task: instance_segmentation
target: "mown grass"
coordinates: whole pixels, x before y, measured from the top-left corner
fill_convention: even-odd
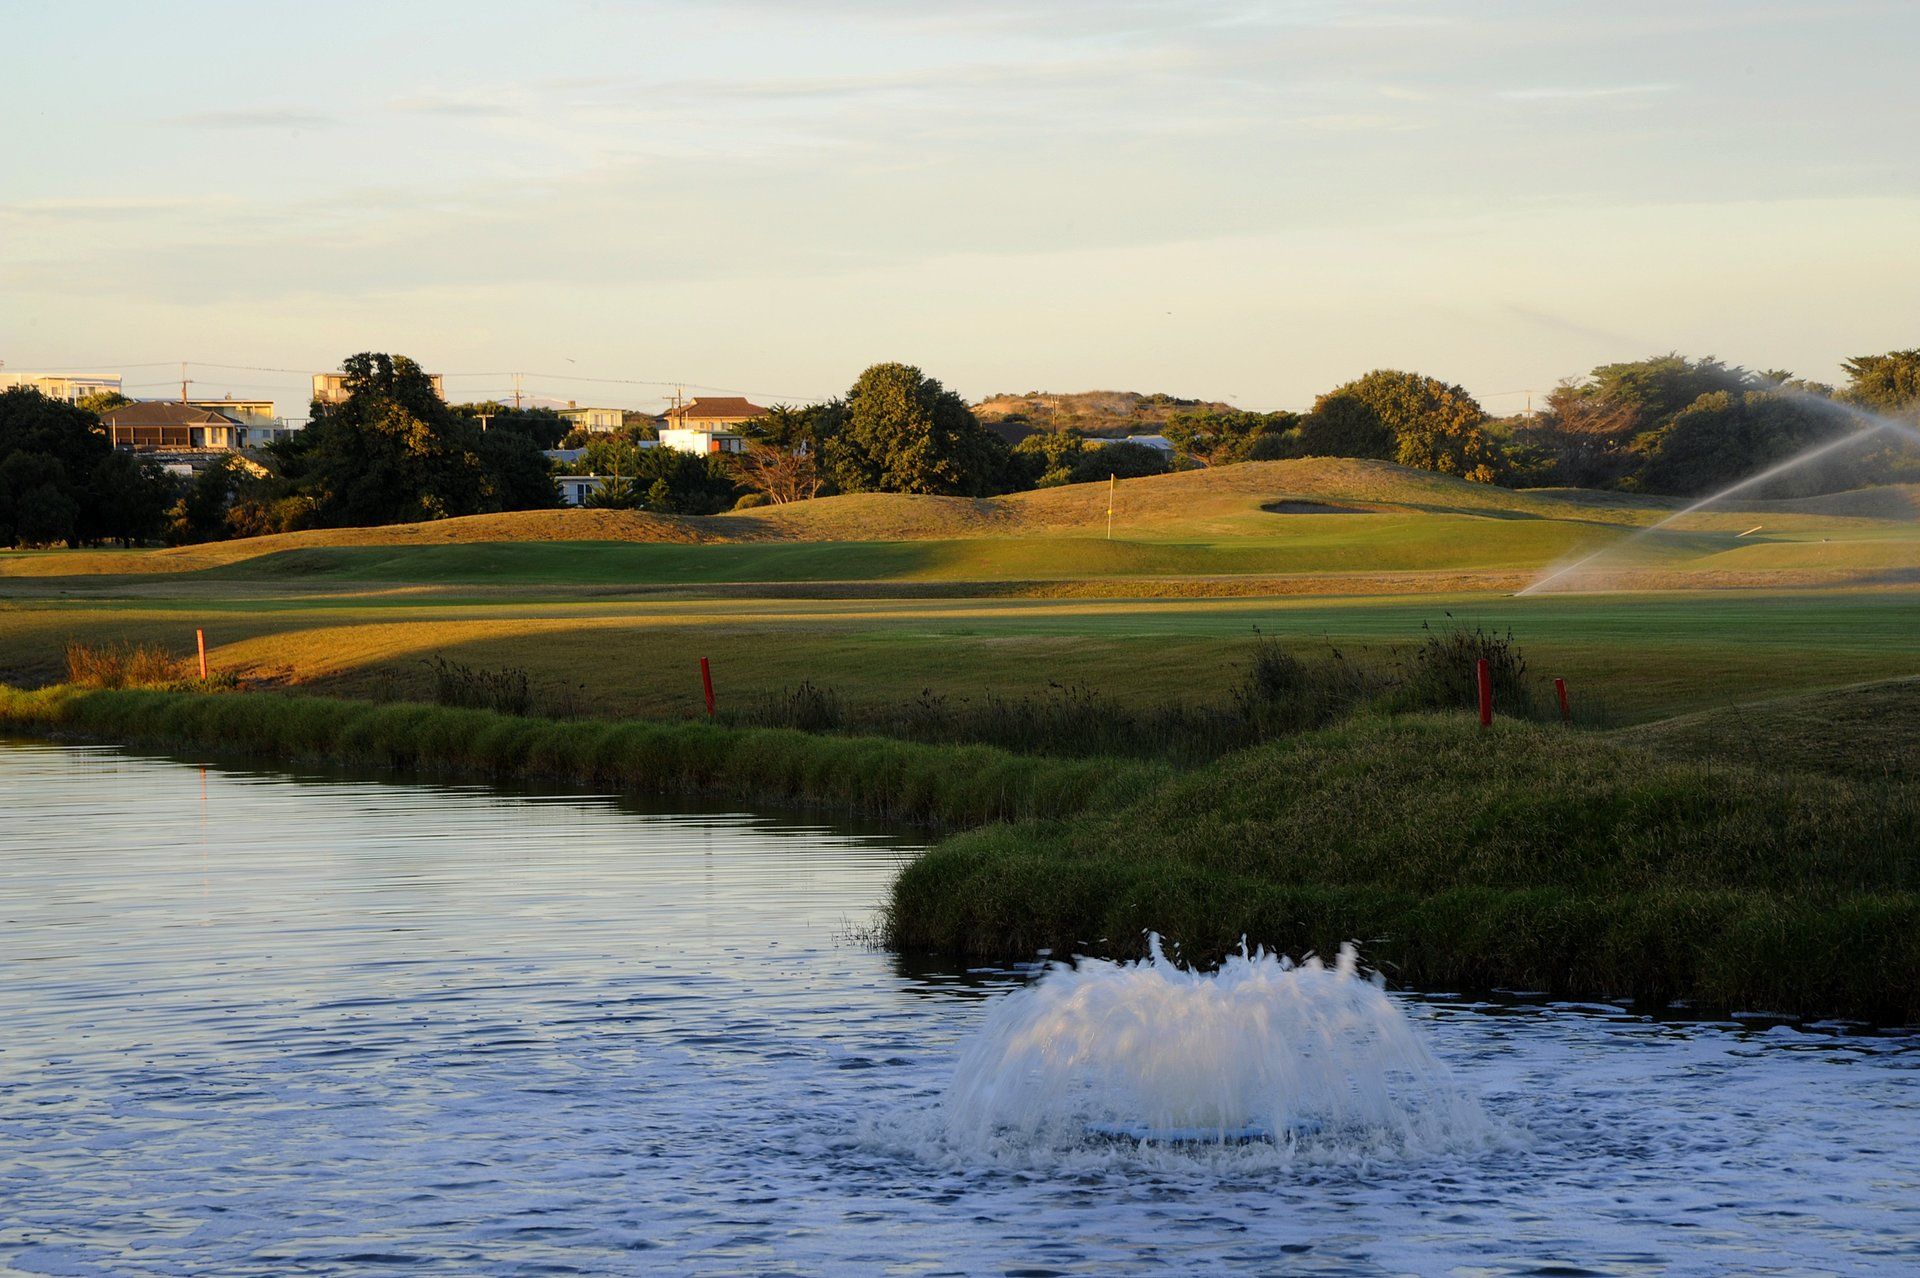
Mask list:
[[[1038,951],[1139,954],[1148,929],[1178,939],[1189,958],[1217,957],[1247,940],[1297,954],[1355,940],[1395,978],[1425,988],[1524,988],[1570,996],[1692,1000],[1701,1006],[1905,1021],[1920,1017],[1920,787],[1904,779],[1889,783],[1673,758],[1589,734],[1507,721],[1486,733],[1459,715],[1365,721],[1245,751],[1172,780],[1118,808],[970,831],[943,842],[904,871],[891,898],[890,939],[899,946],[1006,960]]]
[[[1167,771],[1147,764],[1026,757],[984,747],[922,745],[867,737],[826,737],[779,729],[732,729],[704,723],[550,719],[414,703],[375,704],[337,699],[254,693],[207,694],[144,690],[85,690],[63,685],[29,692],[0,685],[0,728],[76,735],[294,761],[316,759],[426,772],[501,778],[553,779],[639,792],[713,792],[748,801],[792,803],[887,819],[946,826],[1059,816],[1091,806],[1109,806],[1166,778]]]

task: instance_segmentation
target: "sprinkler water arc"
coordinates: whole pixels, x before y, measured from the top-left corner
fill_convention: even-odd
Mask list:
[[[1920,431],[1912,426],[1777,383],[1771,390],[1837,413],[1860,425],[1859,429],[1807,449],[1675,511],[1661,519],[1548,574],[1514,593],[1517,598],[1544,592],[1555,583],[1622,549],[1635,545],[1677,521],[1841,449],[1890,431],[1907,436],[1920,444]]]

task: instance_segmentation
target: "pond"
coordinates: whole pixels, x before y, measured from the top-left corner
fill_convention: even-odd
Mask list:
[[[913,836],[798,817],[323,774],[213,768],[104,748],[0,742],[0,1270],[33,1274],[889,1274],[1380,1273],[1560,1274],[1914,1272],[1920,1260],[1920,1037],[1755,1021],[1657,1021],[1613,1007],[1395,994],[1392,1000],[1487,1125],[1458,1147],[1315,1142],[1251,1153],[1109,1146],[1058,1159],[978,1155],[939,1137],[943,1093],[990,1008],[1033,973],[906,964],[863,939]]]

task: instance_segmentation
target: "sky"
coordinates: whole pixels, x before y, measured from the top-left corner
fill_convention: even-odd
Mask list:
[[[1599,363],[1674,350],[1834,381],[1846,356],[1920,345],[1919,5],[1909,0],[1155,0],[690,0],[683,2],[100,3],[3,0],[8,57],[0,85],[0,358],[7,370],[120,371],[136,397],[175,393],[184,359],[196,394],[269,395],[303,415],[307,376],[358,350],[395,350],[448,375],[451,399],[510,395],[513,371],[542,399],[653,408],[677,385],[793,402],[841,392],[868,363],[911,361],[973,400],[998,391],[1133,389],[1292,409],[1372,367],[1410,368],[1462,383],[1500,414]]]

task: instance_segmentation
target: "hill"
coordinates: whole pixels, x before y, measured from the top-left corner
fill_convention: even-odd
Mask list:
[[[1157,432],[1174,414],[1186,411],[1231,411],[1231,406],[1221,402],[1178,398],[1167,394],[1096,390],[1076,393],[1029,392],[1025,394],[994,394],[972,406],[977,418],[1012,441],[1035,431],[1075,429],[1090,435],[1121,435]]]
[[[1586,490],[1510,490],[1370,460],[1323,458],[1233,465],[1123,481],[1113,495],[1115,538],[1107,539],[1109,492],[1105,483],[1070,485],[983,499],[894,494],[851,494],[702,518],[582,509],[506,513],[373,528],[318,530],[163,550],[0,554],[0,578],[189,573],[271,558],[279,575],[309,575],[330,565],[402,580],[424,556],[470,580],[498,571],[538,578],[554,570],[555,557],[511,550],[588,543],[624,552],[609,558],[583,548],[560,555],[566,577],[604,560],[594,575],[609,582],[665,579],[756,581],[915,579],[984,580],[1481,569],[1524,573],[1625,531],[1657,522],[1681,507],[1677,500]],[[1884,574],[1916,567],[1910,522],[1842,512],[1897,510],[1902,497],[1868,494],[1697,513],[1660,544],[1686,557],[1718,556],[1722,574],[1792,570],[1817,576],[1850,564]],[[862,554],[807,552],[861,542]],[[498,553],[454,555],[462,547],[495,547]],[[1513,588],[1505,576],[1485,588]]]

